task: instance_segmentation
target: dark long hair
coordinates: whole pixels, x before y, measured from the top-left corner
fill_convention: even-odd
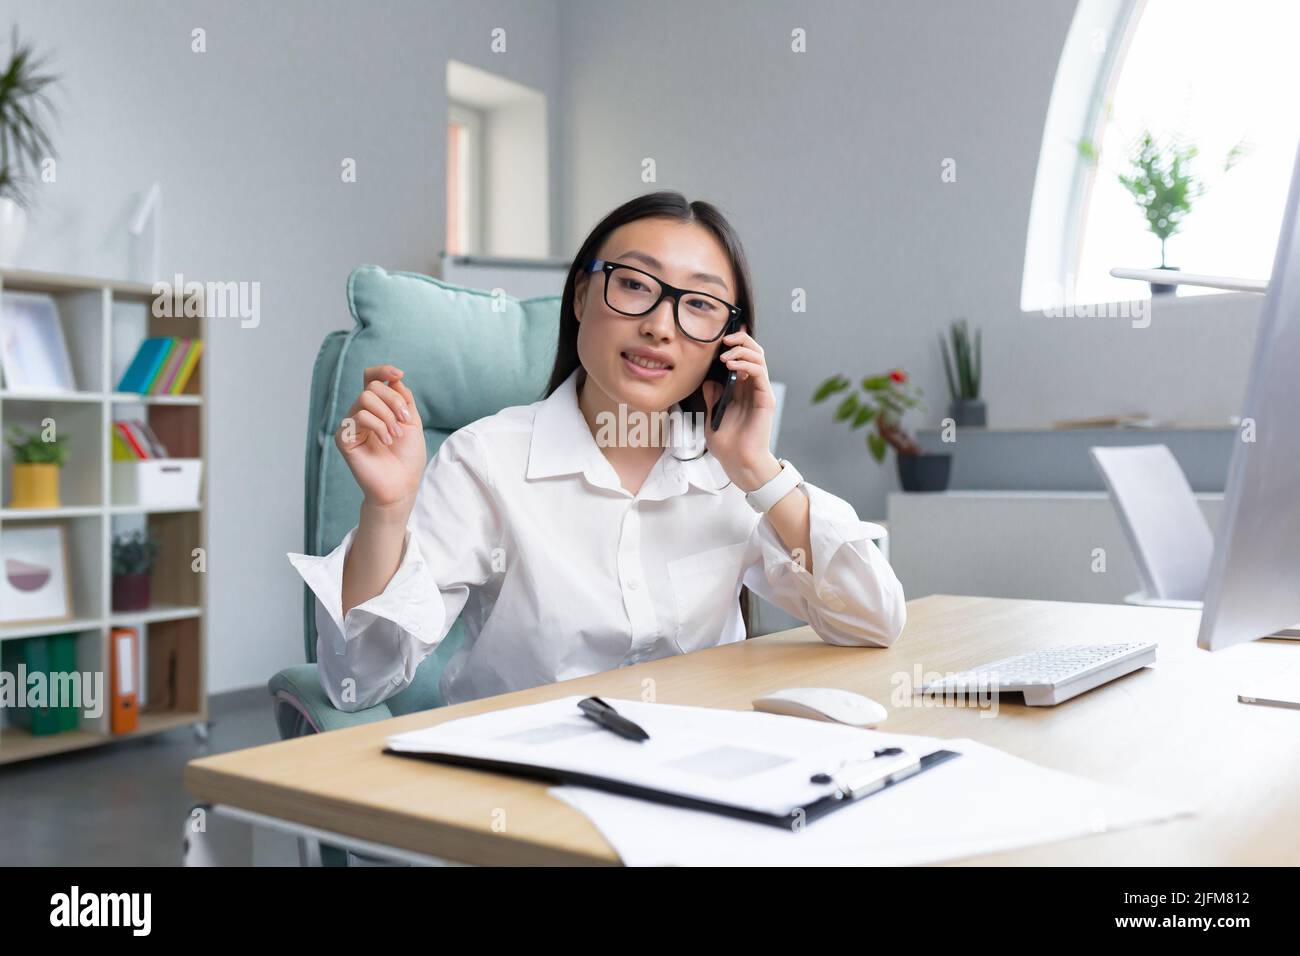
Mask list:
[[[649,193],[625,202],[607,215],[594,227],[580,247],[569,268],[563,291],[555,363],[544,397],[549,397],[581,365],[577,345],[579,325],[574,306],[578,280],[610,234],[624,224],[648,218],[667,218],[682,223],[698,223],[710,231],[726,250],[737,286],[735,304],[750,335],[756,335],[754,302],[749,266],[739,237],[722,213],[713,205],[705,201],[688,201],[679,192],[666,190]],[[680,402],[681,410],[692,420],[707,411],[702,385]],[[751,634],[752,598],[748,588],[742,586],[740,604],[746,636]],[[726,346],[720,341],[714,354],[720,353]]]

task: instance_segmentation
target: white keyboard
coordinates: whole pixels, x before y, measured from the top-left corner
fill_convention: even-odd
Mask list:
[[[1007,658],[970,670],[951,675],[923,685],[921,692],[959,694],[1023,692],[1026,704],[1036,706],[1057,704],[1155,661],[1157,646],[1153,641],[1102,645],[1077,645],[1045,649]]]

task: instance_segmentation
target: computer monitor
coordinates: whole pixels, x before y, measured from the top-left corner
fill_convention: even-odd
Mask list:
[[[1268,635],[1300,623],[1300,157],[1298,153],[1272,270],[1259,322],[1240,435],[1231,458],[1223,510],[1217,530],[1204,598],[1197,645],[1211,652]]]

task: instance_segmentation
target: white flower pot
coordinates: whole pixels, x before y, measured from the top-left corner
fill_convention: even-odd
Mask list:
[[[12,266],[17,258],[25,235],[26,219],[26,210],[10,197],[0,197],[0,266]]]

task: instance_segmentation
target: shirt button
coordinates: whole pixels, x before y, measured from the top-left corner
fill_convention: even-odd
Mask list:
[[[632,578],[628,580],[627,585],[630,590],[637,590],[639,586],[639,582],[637,578]]]

